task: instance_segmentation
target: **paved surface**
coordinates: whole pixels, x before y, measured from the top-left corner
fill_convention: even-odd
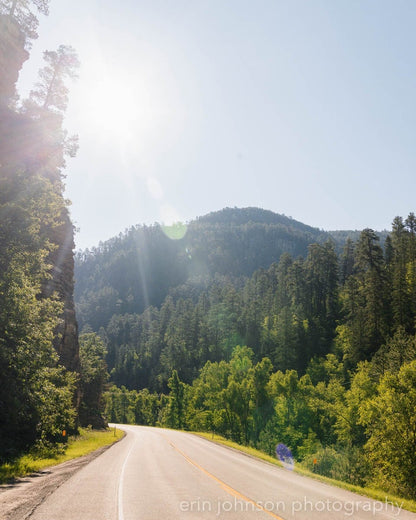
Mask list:
[[[96,458],[102,455],[111,446],[107,446],[97,450],[89,455],[57,465],[19,479],[14,484],[4,484],[0,485],[0,520],[25,520],[30,517],[40,504],[60,486],[75,474],[83,467],[90,463]]]
[[[190,434],[168,430],[134,426],[121,426],[127,433],[126,438],[83,467],[64,482],[52,493],[45,497],[29,516],[30,520],[120,520],[209,519],[222,518],[232,520],[259,519],[307,519],[334,520],[351,518],[360,520],[389,519],[416,520],[416,515],[400,509],[400,505],[375,501],[293,473]],[[12,520],[23,520],[22,516],[8,516]],[[6,490],[4,495],[13,490]]]

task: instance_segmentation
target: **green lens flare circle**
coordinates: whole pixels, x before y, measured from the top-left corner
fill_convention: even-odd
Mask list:
[[[179,222],[171,225],[162,225],[161,228],[164,233],[169,239],[174,240],[179,240],[185,237],[185,236],[187,232],[187,225]]]

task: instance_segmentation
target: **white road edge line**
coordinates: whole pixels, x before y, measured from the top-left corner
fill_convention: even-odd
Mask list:
[[[123,485],[125,469],[132,450],[136,442],[136,436],[134,432],[130,432],[133,434],[134,438],[123,464],[120,474],[119,480],[118,493],[118,520],[124,520],[123,495]]]

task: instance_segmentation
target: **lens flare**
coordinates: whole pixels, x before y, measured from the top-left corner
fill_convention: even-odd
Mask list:
[[[165,235],[172,240],[179,240],[185,237],[185,236],[187,232],[187,225],[183,223],[179,222],[175,223],[171,224],[173,225],[162,225],[161,228]]]
[[[281,443],[279,443],[276,447],[276,454],[278,458],[285,468],[289,470],[293,470],[294,468],[294,461],[290,448],[288,448],[285,444]]]

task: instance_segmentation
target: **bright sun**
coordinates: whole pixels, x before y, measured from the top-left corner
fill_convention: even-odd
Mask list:
[[[154,125],[156,116],[149,89],[144,86],[136,76],[127,74],[122,71],[109,71],[104,67],[86,68],[81,75],[76,90],[75,103],[77,107],[78,115],[82,128],[92,134],[97,138],[104,141],[117,139],[126,140],[150,130]]]
[[[132,87],[124,82],[113,79],[103,79],[97,83],[96,87],[90,94],[88,102],[88,112],[94,122],[101,128],[105,128],[122,127],[130,124],[135,121],[138,111],[139,103],[142,102],[137,94],[135,95]]]
[[[145,115],[144,107],[146,100],[140,97],[140,93],[131,83],[131,81],[112,78],[96,78],[96,81],[88,83],[83,91],[82,108],[83,112],[82,117],[93,132],[104,137],[114,138],[116,136],[125,137],[130,133],[134,133],[138,126],[146,123],[143,119]]]

